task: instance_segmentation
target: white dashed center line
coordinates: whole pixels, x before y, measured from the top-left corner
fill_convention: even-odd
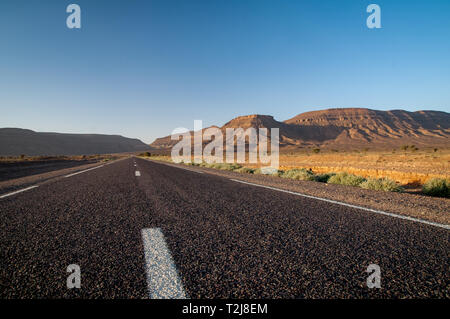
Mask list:
[[[35,186],[32,186],[16,191],[2,195],[0,195],[0,198],[5,198],[19,193],[33,189],[38,187],[38,185],[33,185]]]
[[[182,282],[179,277],[176,268],[162,232],[160,228],[148,228],[141,231],[142,235],[146,266],[145,264],[149,295],[151,299],[186,299],[187,297],[183,287]]]
[[[135,171],[135,176],[141,176],[141,175],[140,171]]]

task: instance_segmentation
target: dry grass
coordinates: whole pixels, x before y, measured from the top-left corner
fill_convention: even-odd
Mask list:
[[[347,151],[322,151],[315,153],[311,150],[293,153],[280,153],[280,170],[305,169],[313,171],[316,174],[324,174],[345,172],[366,178],[378,179],[387,178],[407,187],[417,187],[434,178],[450,179],[450,149],[440,149],[436,150],[432,149],[411,151],[413,150],[403,150],[399,149],[388,151],[369,151],[365,150]],[[152,159],[156,159],[170,161],[170,156],[152,156]],[[260,167],[262,165],[246,163],[241,165],[253,169]]]
[[[316,154],[307,152],[290,154],[280,154],[280,169],[304,168],[313,170],[316,173],[345,172],[368,178],[388,178],[404,185],[421,185],[433,178],[442,178],[446,179],[450,178],[450,149],[434,151],[434,149],[420,151],[403,151],[397,150],[389,152],[385,151],[333,152],[323,152]]]
[[[171,157],[167,155],[157,155],[147,156],[143,154],[139,154],[138,157],[146,159],[150,159],[158,161],[171,162],[172,162]]]

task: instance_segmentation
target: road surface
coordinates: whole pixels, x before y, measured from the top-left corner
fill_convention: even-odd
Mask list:
[[[0,198],[0,264],[1,298],[240,298],[338,298],[449,297],[449,229],[369,212],[355,208],[237,182],[223,177],[201,173],[135,158],[129,158]],[[381,272],[381,288],[367,288],[367,269],[370,264],[379,265]],[[81,272],[81,288],[67,289],[68,265],[79,265]]]

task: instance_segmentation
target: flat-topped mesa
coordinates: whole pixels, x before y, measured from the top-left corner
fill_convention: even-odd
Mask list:
[[[397,148],[403,145],[411,144],[422,147],[449,147],[450,133],[450,113],[437,111],[422,111],[410,112],[402,110],[381,111],[364,108],[334,108],[330,109],[303,113],[283,122],[276,121],[273,116],[256,114],[236,117],[220,128],[224,134],[227,128],[241,128],[245,129],[252,128],[267,128],[270,132],[270,128],[279,128],[280,142],[280,147],[288,147],[293,150],[297,148],[314,147],[320,147],[334,149],[372,148],[383,149],[390,149]],[[174,144],[170,140],[170,136],[156,141],[151,146],[168,147]]]
[[[306,126],[328,126],[372,128],[399,130],[401,131],[415,129],[436,129],[449,128],[450,115],[448,113],[435,111],[424,111],[410,112],[402,110],[381,111],[364,108],[335,108],[331,109],[302,113],[284,122],[283,123]]]
[[[250,127],[257,128],[279,128],[285,125],[283,122],[279,122],[275,120],[273,116],[269,115],[265,115],[253,114],[254,115],[241,116],[237,117],[223,125],[221,129],[230,128],[241,128],[245,129]]]
[[[352,108],[342,109],[334,108],[336,109],[331,109],[316,111],[302,113],[284,122],[288,124],[305,125],[315,125],[324,126],[331,125],[346,126],[353,123],[361,123],[376,119],[384,111],[378,111],[362,108]]]

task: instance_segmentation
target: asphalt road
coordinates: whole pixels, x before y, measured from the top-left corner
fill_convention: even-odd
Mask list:
[[[95,163],[95,160],[78,160],[80,161],[72,160],[44,160],[42,161],[32,161],[16,162],[8,163],[0,162],[0,182],[8,180],[27,176],[40,174],[66,168],[69,168],[88,164]]]
[[[239,183],[222,177],[194,172],[140,159],[127,159],[0,199],[0,298],[148,298],[156,295],[150,283],[156,276],[164,282],[169,276],[178,275],[177,289],[182,289],[185,296],[195,298],[413,298],[433,297],[449,298],[449,230],[433,226],[386,216],[340,205]],[[68,289],[66,267],[75,263],[81,268],[81,289]],[[378,264],[381,270],[381,288],[367,288],[366,280],[369,275],[366,271],[369,264]],[[157,274],[162,268],[165,274]]]

